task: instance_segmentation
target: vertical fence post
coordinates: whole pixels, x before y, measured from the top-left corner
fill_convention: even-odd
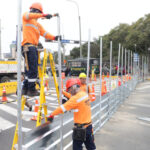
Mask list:
[[[122,67],[121,72],[121,98],[123,102],[123,94],[124,96],[123,89],[124,89],[123,84],[123,72],[124,68],[123,63],[124,62],[123,59],[124,54],[123,56],[124,52],[124,48],[122,46],[122,52],[121,65],[121,69]]]
[[[108,108],[108,120],[110,117],[110,108],[111,94],[111,80],[112,76],[111,78],[112,74],[112,41],[110,41],[110,69],[109,73],[110,71],[109,82],[109,95]]]
[[[124,96],[125,94],[124,98],[126,98],[127,91],[126,86],[127,85],[126,80],[126,76],[127,66],[126,62],[127,64],[126,59],[127,59],[126,54],[127,50],[125,48],[125,82],[124,87],[125,85],[124,92],[125,93]]]
[[[132,56],[132,50],[131,53],[131,58],[130,58],[131,60],[130,64],[131,62],[131,90],[133,90],[133,63],[132,59],[133,61]]]
[[[118,91],[116,94],[117,95],[117,99],[119,99],[119,89],[120,87],[118,86],[118,81],[119,81],[119,71],[120,71],[120,49],[121,49],[121,44],[119,43],[119,49],[118,49],[118,70],[117,70],[117,85],[116,85],[116,88],[117,90],[116,91]],[[116,105],[118,104],[116,103]],[[117,100],[118,101],[118,100]]]
[[[90,53],[90,46],[91,34],[91,30],[89,28],[88,35],[88,48],[87,61],[87,78],[86,79],[87,87],[86,91],[88,91],[88,87],[89,79],[89,67]]]
[[[60,36],[58,39],[58,57],[59,71],[59,94],[60,104],[62,104],[62,86],[61,85],[62,81],[60,80],[62,80],[61,75],[61,48],[60,50],[61,45],[60,40]],[[63,150],[63,135],[62,131],[63,125],[63,114],[61,114],[60,125],[61,123],[60,134],[60,140],[61,138],[60,146],[60,150]],[[59,37],[60,35],[60,17],[58,14],[57,19],[57,33]]]
[[[17,11],[18,17],[18,25],[17,40],[17,84],[18,82],[17,89],[17,100],[18,98],[17,105],[18,105],[17,108],[17,112],[18,128],[18,149],[21,150],[22,150],[22,125],[21,110],[21,89],[20,91],[21,87],[21,22],[22,18],[21,20],[22,8],[22,0],[18,0],[18,7]]]
[[[100,103],[99,108],[100,108],[99,112],[100,110],[99,115],[99,127],[101,127],[101,104],[102,96],[101,95],[102,91],[101,93],[102,89],[102,36],[100,39]]]
[[[128,50],[128,97],[130,93],[130,84],[129,77],[130,67],[129,69],[130,63],[130,50]]]

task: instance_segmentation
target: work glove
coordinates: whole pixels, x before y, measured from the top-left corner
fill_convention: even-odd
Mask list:
[[[42,43],[39,42],[38,45],[38,49],[43,49],[43,47]]]
[[[55,116],[51,115],[47,117],[47,119],[49,122],[53,122],[54,117]]]
[[[69,99],[65,96],[63,96],[62,100],[62,104],[66,103],[68,100]]]
[[[51,19],[52,17],[52,15],[50,14],[43,14],[43,18],[44,17],[47,19]]]
[[[60,40],[60,42],[62,38],[60,34],[59,36],[55,36],[55,40],[58,41],[58,37]]]

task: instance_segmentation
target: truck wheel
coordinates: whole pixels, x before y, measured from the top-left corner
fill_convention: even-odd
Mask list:
[[[8,82],[10,82],[10,78],[7,76],[5,76],[1,78],[1,83]]]

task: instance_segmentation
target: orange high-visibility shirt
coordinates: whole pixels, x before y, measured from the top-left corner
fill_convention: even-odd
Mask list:
[[[91,102],[93,102],[93,92],[91,88],[90,87],[89,85],[88,88],[88,92],[90,99]],[[85,84],[81,84],[80,88],[81,90],[86,92],[87,90],[87,85]]]
[[[81,90],[87,92],[87,85],[85,84],[81,84],[80,87]],[[92,91],[89,85],[88,87],[88,93],[91,93]]]
[[[63,90],[62,92],[64,96],[65,96],[70,99],[71,98],[71,94]]]
[[[24,13],[22,20],[23,18],[23,38],[22,45],[26,44],[24,43],[29,43],[34,45],[38,45],[40,35],[46,38],[47,39],[52,40],[56,39],[54,38],[56,37],[45,31],[45,30],[37,21],[36,19],[44,17],[43,16],[43,15],[39,13],[31,13],[28,12]]]
[[[79,91],[76,95],[72,96],[67,102],[59,107],[50,114],[54,116],[69,110],[74,109],[74,123],[84,124],[85,123],[90,123],[91,121],[91,109],[89,97],[87,93],[83,91]]]

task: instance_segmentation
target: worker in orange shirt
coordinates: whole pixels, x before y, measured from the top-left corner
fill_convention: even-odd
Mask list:
[[[42,36],[48,40],[57,40],[62,37],[58,36],[54,36],[47,32],[37,20],[40,18],[43,18],[48,19],[52,18],[52,15],[48,14],[43,14],[43,8],[41,4],[39,3],[33,3],[30,8],[30,11],[23,14],[23,19],[22,17],[23,23],[23,35],[22,48],[23,56],[27,55],[28,67],[26,63],[25,72],[25,79],[23,85],[22,93],[23,95],[34,96],[38,96],[39,94],[39,93],[35,88],[35,83],[37,79],[38,71],[38,55],[37,48],[39,41],[39,37]]]
[[[89,97],[87,93],[81,90],[80,89],[80,85],[79,80],[71,78],[73,79],[68,79],[66,83],[66,90],[73,96],[67,102],[59,107],[50,114],[47,119],[51,122],[53,121],[54,117],[55,116],[59,114],[63,113],[72,109],[74,109],[74,120],[73,137],[73,150],[82,150],[82,144],[84,143],[87,149],[88,150],[96,150],[96,147],[94,141],[94,137],[92,129],[91,116],[91,109]]]
[[[81,84],[80,89],[86,92],[88,89],[88,92],[90,99],[91,102],[95,101],[96,99],[94,91],[92,91],[92,90],[89,85],[87,90],[86,80],[87,76],[85,73],[80,73],[79,77]]]

